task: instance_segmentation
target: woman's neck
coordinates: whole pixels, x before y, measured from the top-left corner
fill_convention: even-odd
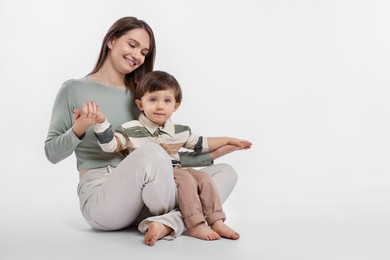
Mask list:
[[[106,67],[108,66],[103,66],[100,70],[95,73],[90,75],[91,79],[104,85],[116,88],[126,88],[124,81],[124,75],[119,73],[111,68]]]

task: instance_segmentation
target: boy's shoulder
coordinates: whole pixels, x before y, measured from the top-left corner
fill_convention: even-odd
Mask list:
[[[133,120],[126,122],[122,124],[121,125],[122,128],[126,128],[127,130],[127,128],[140,127],[144,128],[144,127],[139,120]]]
[[[178,124],[175,123],[174,126],[176,135],[178,133],[184,132],[188,132],[191,133],[191,129],[188,125]]]

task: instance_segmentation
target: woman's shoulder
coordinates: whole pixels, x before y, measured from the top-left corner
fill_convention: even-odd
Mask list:
[[[85,78],[82,78],[78,79],[69,79],[63,82],[59,90],[58,95],[62,98],[74,99],[78,97],[83,98],[87,97],[91,95],[91,93],[95,93],[96,95],[96,88],[94,88],[92,84]]]
[[[91,95],[92,93],[97,94],[99,94],[102,90],[102,88],[96,83],[90,80],[86,77],[82,77],[84,78],[74,79],[69,79],[63,82],[60,91],[67,93],[71,95]]]
[[[90,83],[87,79],[86,77],[82,77],[84,78],[74,79],[69,79],[63,82],[62,87],[65,88],[72,88],[77,87],[90,85]]]
[[[62,85],[62,89],[66,89],[71,92],[76,91],[79,93],[87,92],[88,94],[94,93],[98,95],[119,95],[121,96],[128,91],[127,90],[126,88],[118,88],[110,87],[96,81],[92,80],[89,76],[84,76],[86,77],[75,79],[70,79],[65,81]],[[131,93],[127,93],[128,96]]]

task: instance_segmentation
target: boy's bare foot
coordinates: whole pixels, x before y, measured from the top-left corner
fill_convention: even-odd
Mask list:
[[[201,223],[189,229],[189,235],[193,237],[205,240],[216,240],[220,239],[220,235],[216,232],[211,229],[203,223]]]
[[[144,241],[145,243],[150,246],[154,245],[155,242],[160,239],[167,235],[173,231],[171,227],[166,226],[159,222],[155,221],[150,224],[148,229],[146,233],[145,232]]]
[[[221,220],[218,220],[211,225],[211,229],[223,237],[235,240],[239,238],[240,237],[239,233],[236,232],[228,226]]]

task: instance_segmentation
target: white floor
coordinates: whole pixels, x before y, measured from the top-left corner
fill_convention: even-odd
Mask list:
[[[99,232],[91,230],[79,213],[76,194],[77,177],[66,173],[52,175],[41,173],[38,178],[27,174],[23,177],[4,178],[0,186],[1,203],[0,224],[0,260],[39,259],[169,259],[253,259],[342,260],[349,259],[386,260],[390,259],[390,224],[389,216],[387,184],[378,182],[373,179],[369,182],[349,183],[345,179],[339,183],[310,183],[310,179],[301,178],[299,189],[292,188],[298,183],[291,180],[284,182],[277,182],[278,174],[274,173],[274,177],[258,178],[264,184],[251,182],[243,175],[232,194],[224,205],[228,218],[227,223],[241,233],[241,238],[237,241],[222,239],[218,241],[203,241],[186,236],[180,237],[173,241],[159,241],[152,248],[143,244],[143,236],[135,228],[117,232]],[[40,181],[46,178],[45,182]]]

